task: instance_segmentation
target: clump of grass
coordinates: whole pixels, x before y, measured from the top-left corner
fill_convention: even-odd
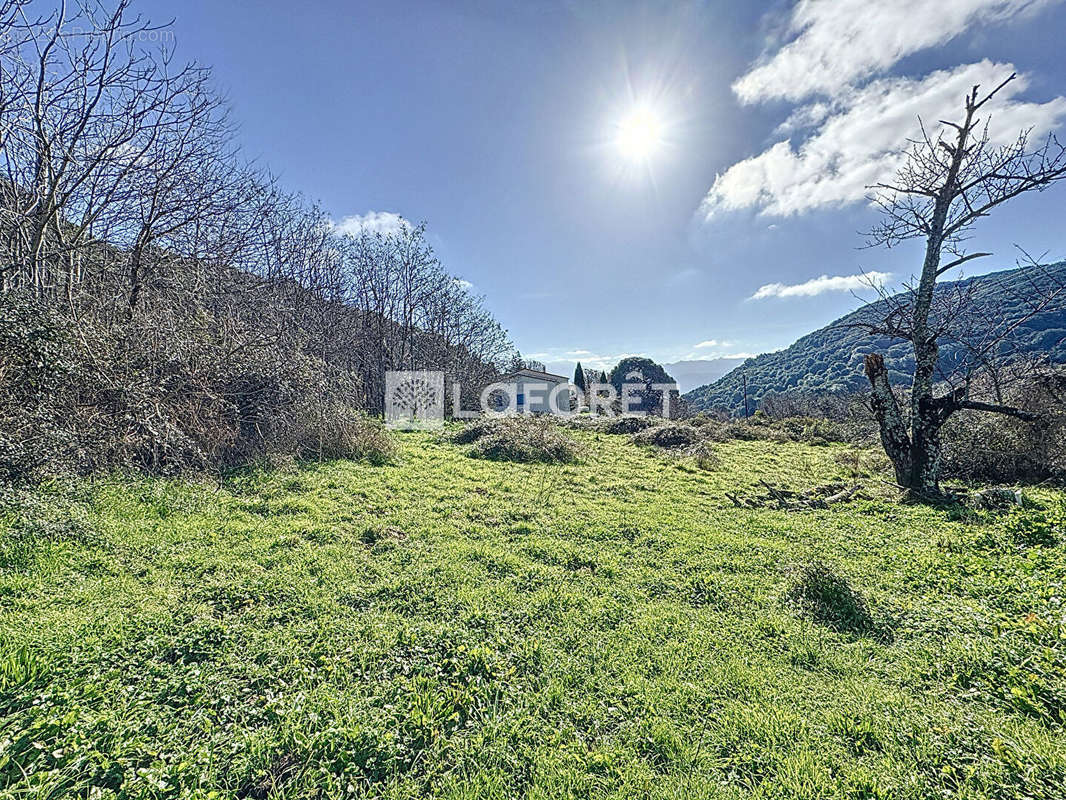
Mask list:
[[[402,541],[407,538],[406,532],[395,526],[385,526],[378,524],[374,524],[369,526],[363,530],[359,537],[361,542],[366,545],[371,546],[381,541]]]
[[[848,476],[852,478],[861,477],[864,472],[862,465],[862,461],[863,451],[857,448],[851,448],[835,454],[833,458],[834,462],[840,466]]]
[[[686,454],[694,459],[696,466],[700,469],[710,471],[716,470],[721,466],[719,457],[709,442],[705,441],[700,441],[686,449]]]
[[[23,645],[13,651],[5,653],[0,659],[0,692],[10,692],[18,688],[32,683],[45,672],[45,667],[42,661],[37,658],[35,654]]]
[[[513,416],[494,420],[485,428],[479,428],[480,432],[474,440],[470,453],[472,457],[503,461],[530,462],[572,463],[580,457],[580,447],[578,442],[564,432],[559,425],[550,419],[526,416]],[[472,430],[466,436],[474,435]],[[469,428],[478,425],[474,422]],[[458,436],[464,436],[462,430]]]
[[[1060,503],[1057,507],[1043,508],[1014,508],[1006,522],[1006,531],[1012,542],[1023,547],[1055,547],[1066,535],[1066,503]]]
[[[690,425],[679,423],[665,423],[644,430],[634,435],[632,440],[637,444],[654,446],[666,449],[676,449],[696,445],[702,438],[700,431]]]
[[[865,633],[873,629],[874,623],[864,599],[850,584],[847,579],[836,572],[833,567],[821,561],[815,561],[798,568],[786,599],[804,615],[837,631],[853,633]]]

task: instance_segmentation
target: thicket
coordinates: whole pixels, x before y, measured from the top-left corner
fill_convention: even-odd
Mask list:
[[[210,70],[196,64],[178,65],[160,45],[159,28],[132,13],[127,0],[108,10],[91,1],[34,19],[25,3],[0,0],[0,302],[0,479],[18,480],[43,472],[134,468],[160,472],[227,467],[275,453],[317,459],[387,452],[381,430],[364,415],[381,411],[386,369],[440,369],[472,393],[516,357],[505,332],[476,296],[438,262],[420,227],[395,217],[387,229],[335,224],[324,211],[279,187],[271,174],[243,160],[225,104],[213,90]]]

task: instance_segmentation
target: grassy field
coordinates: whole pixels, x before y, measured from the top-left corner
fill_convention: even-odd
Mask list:
[[[589,453],[579,465],[527,465],[470,459],[465,448],[431,434],[404,434],[396,463],[382,466],[345,462],[236,475],[217,485],[157,479],[99,481],[47,488],[8,507],[0,532],[0,797],[560,797],[1062,798],[1066,783],[1066,637],[1063,606],[1066,549],[1042,514],[982,515],[897,505],[878,494],[827,510],[797,513],[733,508],[723,492],[752,489],[761,476],[798,488],[841,477],[840,448],[760,442],[720,443],[716,471],[634,446],[624,437],[581,432]],[[812,589],[804,566],[823,561],[834,575]],[[1032,496],[1055,509],[1064,496],[1035,490]],[[856,613],[835,620],[841,603]]]

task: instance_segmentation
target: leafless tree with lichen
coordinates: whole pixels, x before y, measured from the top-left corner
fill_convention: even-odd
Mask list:
[[[922,125],[922,137],[912,142],[906,161],[893,182],[875,185],[875,202],[882,212],[882,220],[871,233],[870,244],[891,247],[910,239],[925,239],[925,254],[920,274],[901,296],[885,299],[885,313],[867,326],[871,332],[910,341],[915,355],[907,414],[892,390],[883,356],[869,353],[863,364],[872,389],[872,403],[884,448],[894,466],[897,482],[916,498],[940,497],[941,452],[940,429],[951,415],[962,409],[1005,414],[1024,419],[1032,416],[1019,408],[973,398],[970,391],[976,371],[996,373],[1003,361],[999,347],[1021,320],[998,325],[986,318],[973,320],[972,285],[936,291],[939,279],[954,268],[991,253],[967,251],[966,244],[974,224],[1005,202],[1030,191],[1039,191],[1066,177],[1066,148],[1052,135],[1035,144],[1026,130],[1008,145],[994,145],[988,134],[988,120],[978,114],[1015,75],[1010,76],[992,91],[981,96],[976,85],[966,97],[961,122],[941,121],[941,131],[934,137]],[[1021,315],[1024,320],[1062,298],[1061,282],[1034,276],[1033,293],[1025,298],[1030,313]],[[947,338],[963,344],[969,355],[959,375],[938,374],[940,345]],[[954,377],[943,392],[938,389],[945,377]]]

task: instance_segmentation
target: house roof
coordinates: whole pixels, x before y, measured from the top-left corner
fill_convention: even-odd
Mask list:
[[[566,382],[570,381],[567,377],[532,369],[524,368],[504,376],[505,380],[518,377],[529,377],[547,379],[557,382]]]

